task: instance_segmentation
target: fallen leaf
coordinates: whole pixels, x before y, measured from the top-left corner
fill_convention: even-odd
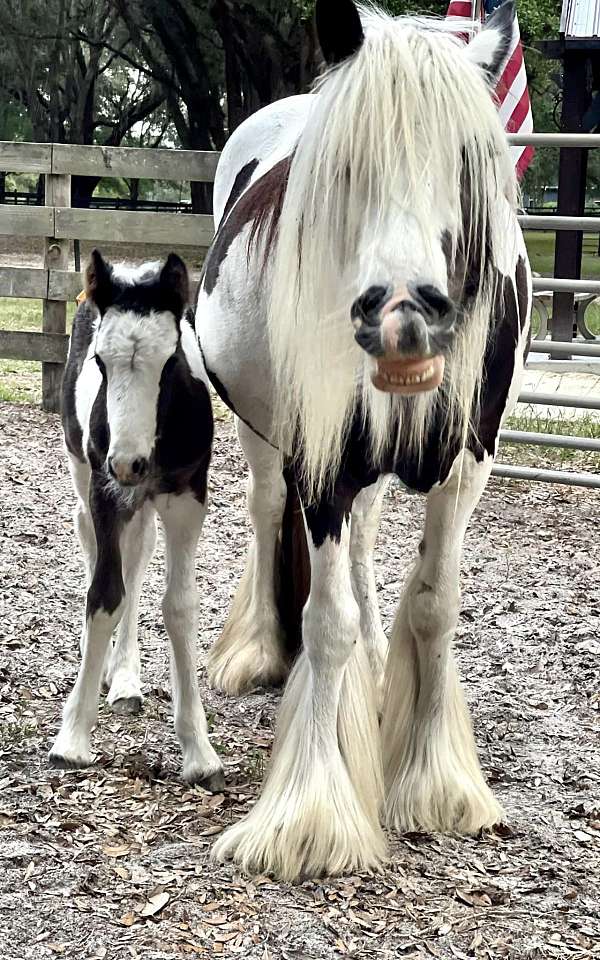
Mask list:
[[[160,911],[167,903],[171,897],[168,892],[163,892],[151,896],[140,912],[141,917],[149,917],[154,915]]]
[[[127,855],[130,851],[131,847],[127,844],[120,844],[116,845],[106,844],[102,848],[102,852],[107,856],[113,858],[118,858]]]

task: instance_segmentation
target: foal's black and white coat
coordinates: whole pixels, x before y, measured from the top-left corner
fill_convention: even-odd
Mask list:
[[[188,275],[183,261],[171,254],[164,265],[146,264],[136,270],[107,264],[95,250],[87,271],[87,297],[75,316],[63,387],[63,430],[76,497],[75,522],[85,559],[88,587],[81,644],[82,661],[76,683],[65,705],[61,727],[49,758],[59,766],[82,767],[90,763],[90,734],[97,718],[98,699],[103,673],[109,687],[108,700],[115,712],[130,713],[141,708],[140,665],[137,637],[138,603],[144,575],[155,546],[157,513],[164,526],[166,542],[166,587],[162,610],[172,649],[172,673],[175,727],[183,751],[183,778],[215,789],[222,785],[222,766],[208,739],[206,719],[198,691],[196,657],[197,620],[195,557],[206,510],[208,473],[213,433],[211,404],[188,304]],[[111,650],[111,636],[118,627],[118,636]]]
[[[474,832],[497,821],[502,811],[482,777],[468,713],[456,671],[452,642],[458,618],[460,556],[467,524],[488,479],[502,420],[516,398],[528,336],[531,283],[525,248],[515,215],[517,190],[508,145],[489,93],[513,35],[514,5],[506,4],[467,48],[435,21],[394,19],[348,0],[316,0],[321,48],[331,65],[313,95],[290,98],[263,109],[238,128],[223,152],[215,182],[216,239],[208,256],[196,313],[196,326],[208,375],[238,418],[238,433],[250,466],[249,505],[255,537],[228,623],[212,652],[208,670],[214,684],[231,692],[285,675],[274,583],[276,549],[286,498],[281,459],[293,465],[302,499],[311,567],[311,590],[302,618],[303,649],[284,692],[271,766],[254,809],[216,842],[215,856],[232,857],[247,870],[271,871],[285,878],[378,866],[386,850],[379,814],[384,805],[389,827]],[[387,647],[377,609],[372,554],[386,474],[427,495],[425,534],[393,628],[385,672],[381,735],[378,727],[376,687],[382,679]]]

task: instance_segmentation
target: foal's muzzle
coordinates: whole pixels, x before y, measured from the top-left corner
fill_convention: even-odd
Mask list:
[[[149,461],[146,457],[138,456],[131,458],[127,458],[112,456],[107,457],[107,467],[110,474],[117,482],[123,486],[134,486],[143,482],[147,477],[149,470]]]
[[[354,302],[351,313],[356,340],[365,351],[378,360],[372,375],[373,386],[385,391],[408,395],[433,390],[442,382],[444,370],[444,350],[451,342],[456,313],[452,300],[435,287],[430,285],[415,285],[394,290],[390,287],[372,286]]]

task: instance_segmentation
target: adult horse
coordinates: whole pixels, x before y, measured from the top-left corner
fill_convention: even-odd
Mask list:
[[[433,20],[392,18],[371,8],[358,11],[352,0],[317,0],[317,29],[328,67],[312,95],[283,101],[256,114],[237,131],[225,149],[215,181],[216,237],[206,262],[196,315],[197,334],[211,381],[238,417],[239,436],[250,467],[249,506],[256,539],[225,632],[211,655],[211,678],[226,690],[280,677],[285,671],[275,593],[275,553],[287,495],[281,465],[291,465],[302,500],[311,568],[311,586],[302,621],[303,649],[284,691],[271,763],[258,802],[215,846],[217,857],[232,857],[245,869],[273,872],[285,878],[378,866],[386,849],[379,817],[383,803],[391,828],[474,832],[497,821],[502,810],[484,781],[451,647],[459,612],[459,565],[465,529],[489,477],[502,419],[516,397],[527,343],[531,288],[525,245],[515,216],[517,189],[507,143],[490,93],[512,42],[514,5],[503,5],[467,47]],[[383,650],[369,561],[384,476],[389,473],[427,496],[424,536],[393,627],[386,673],[381,729],[383,777],[375,689],[369,663],[378,671]]]

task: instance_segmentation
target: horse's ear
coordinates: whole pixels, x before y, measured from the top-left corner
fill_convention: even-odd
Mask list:
[[[105,261],[98,250],[94,249],[91,254],[86,273],[86,298],[95,303],[102,314],[112,302],[114,291],[112,277],[112,265]]]
[[[189,302],[189,283],[188,272],[185,264],[181,258],[172,252],[168,257],[160,273],[160,285],[176,302],[177,309],[173,311],[180,316],[184,308]]]
[[[512,44],[516,14],[516,5],[515,0],[508,0],[496,9],[486,22],[482,30],[471,40],[466,49],[466,55],[471,61],[481,67],[487,76],[489,82],[493,87],[499,78]]]
[[[364,35],[360,18],[357,8],[353,0],[317,0],[316,7],[316,23],[318,40],[325,60],[328,64],[332,65],[340,63],[358,51],[364,39]]]

